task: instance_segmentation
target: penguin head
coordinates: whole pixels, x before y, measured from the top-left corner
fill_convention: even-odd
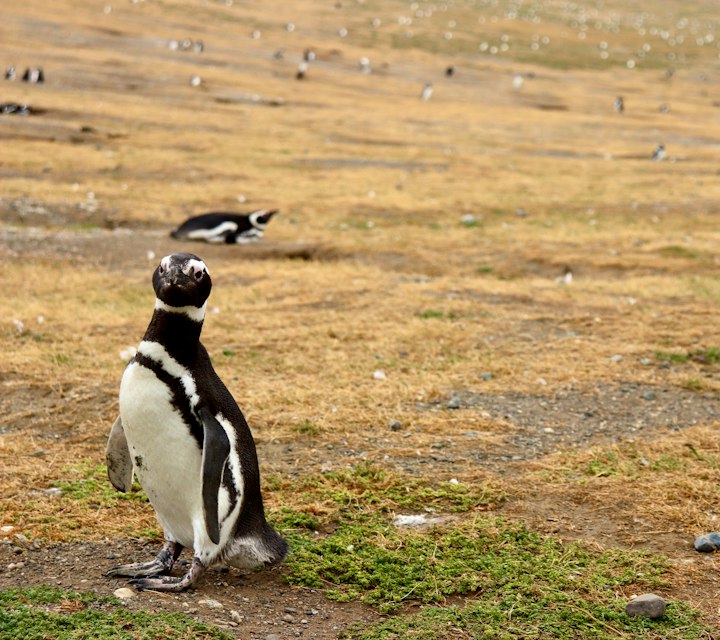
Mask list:
[[[249,214],[249,220],[253,227],[257,229],[263,230],[266,225],[277,212],[277,210],[260,210]]]
[[[174,253],[163,258],[153,273],[153,286],[158,300],[170,307],[193,307],[202,308],[209,296],[212,286],[211,279],[204,262],[198,256],[188,253]]]

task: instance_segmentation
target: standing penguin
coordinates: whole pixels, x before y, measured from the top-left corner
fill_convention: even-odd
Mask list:
[[[119,395],[120,415],[112,427],[106,454],[109,479],[119,491],[129,491],[134,473],[146,493],[164,532],[166,543],[153,561],[112,567],[106,575],[131,577],[135,588],[177,592],[189,588],[211,565],[222,562],[240,568],[254,568],[281,563],[288,549],[284,539],[265,521],[256,451],[249,427],[235,400],[215,372],[200,336],[212,282],[203,261],[193,254],[177,253],[164,257],[152,276],[156,299],[154,313],[137,353],[123,373]],[[189,570],[181,578],[168,575],[184,547],[192,548],[195,554]]]

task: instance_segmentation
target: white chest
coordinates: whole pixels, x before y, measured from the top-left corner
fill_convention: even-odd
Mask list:
[[[145,491],[157,514],[163,528],[184,546],[192,546],[197,525],[203,518],[201,491],[201,468],[202,452],[197,442],[192,436],[179,409],[175,406],[171,389],[155,375],[153,371],[137,363],[131,363],[124,373],[120,388],[120,412],[137,478]]]

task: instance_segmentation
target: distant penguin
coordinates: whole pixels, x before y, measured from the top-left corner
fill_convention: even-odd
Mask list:
[[[421,101],[427,101],[431,98],[433,91],[433,87],[431,83],[424,84],[420,97]]]
[[[449,78],[454,76],[455,70],[454,66],[451,65],[446,68],[445,72],[445,76]]]
[[[265,520],[256,450],[250,430],[236,402],[215,371],[200,338],[206,308],[212,285],[205,263],[194,254],[178,253],[163,257],[152,277],[156,297],[154,313],[143,339],[122,377],[119,398],[120,415],[112,427],[106,451],[108,475],[113,485],[122,492],[129,490],[136,475],[154,509],[165,536],[165,544],[153,561],[112,567],[105,575],[129,577],[136,588],[176,592],[190,588],[209,566],[221,563],[248,569],[277,564],[286,557],[287,543]],[[192,549],[195,555],[188,571],[181,578],[168,575],[185,547]]]
[[[42,68],[38,67],[36,68],[27,68],[24,73],[22,77],[22,81],[30,83],[44,83],[44,73]]]
[[[316,55],[315,51],[307,47],[304,51],[303,56],[303,60],[306,62],[312,62],[316,60]]]
[[[247,244],[263,238],[265,227],[277,212],[277,210],[262,209],[246,214],[239,214],[224,212],[212,212],[189,218],[170,233],[175,239],[205,241],[210,243]]]
[[[652,160],[656,161],[660,161],[664,159],[666,155],[666,152],[664,144],[658,144],[652,156]]]
[[[614,101],[613,106],[616,113],[623,113],[624,111],[624,100],[622,96],[617,96]]]
[[[11,65],[11,66],[6,69],[5,75],[5,79],[7,80],[14,81],[16,78],[16,71],[15,67]]]
[[[303,61],[299,63],[296,73],[296,79],[301,80],[305,79],[308,67],[308,63]]]

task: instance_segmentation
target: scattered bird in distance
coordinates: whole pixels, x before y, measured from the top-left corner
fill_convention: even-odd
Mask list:
[[[614,101],[613,107],[614,106],[615,113],[623,113],[624,111],[624,100],[622,96],[617,96]]]
[[[652,156],[652,160],[656,161],[660,161],[664,159],[666,155],[666,152],[664,144],[658,144]]]
[[[22,77],[22,81],[30,83],[43,83],[45,79],[43,69],[40,67],[33,68],[27,68],[24,73]]]
[[[430,83],[426,83],[423,88],[420,96],[420,100],[427,101],[431,98],[433,91],[433,85]]]

